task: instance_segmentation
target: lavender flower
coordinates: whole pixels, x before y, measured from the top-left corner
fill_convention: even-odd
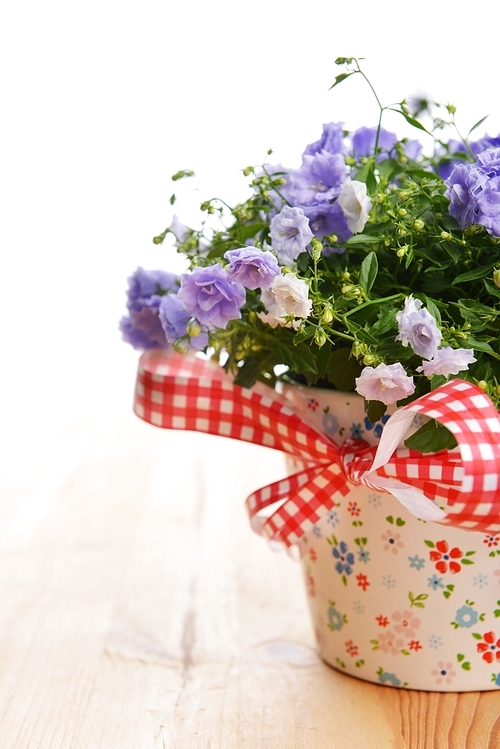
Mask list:
[[[270,229],[270,234],[273,248],[276,252],[280,261],[284,265],[293,265],[296,259],[301,253],[305,251],[307,246],[313,237],[313,234],[309,226],[309,219],[304,215],[304,211],[299,207],[292,207],[286,206],[271,220]]]
[[[473,224],[483,225],[492,236],[500,236],[500,199],[499,195],[500,181],[500,148],[493,148],[479,154],[475,164],[459,164],[454,167],[449,177],[445,182],[447,186],[446,195],[450,200],[449,212],[457,221],[461,229]]]
[[[344,143],[343,122],[334,123],[334,121],[327,124],[323,124],[323,130],[321,138],[317,141],[306,146],[305,150],[303,155],[312,155],[324,151],[334,154],[338,153],[345,154],[347,150]]]
[[[196,318],[201,324],[211,327],[226,328],[229,321],[242,318],[240,310],[246,299],[244,287],[231,279],[219,263],[211,266],[203,267],[195,267],[190,273],[186,273],[181,276],[181,286],[178,295],[188,314]]]
[[[183,338],[188,335],[188,324],[192,319],[186,310],[182,302],[176,294],[170,293],[162,297],[159,308],[159,318],[165,334],[168,343],[173,344],[179,339]],[[203,350],[208,344],[208,336],[207,332],[201,331],[198,335],[192,336],[189,341],[190,347],[196,350]]]
[[[148,271],[139,267],[128,279],[127,304],[129,315],[123,317],[119,324],[123,339],[137,349],[163,348],[167,346],[167,341],[159,317],[159,308],[162,297],[168,290],[173,291],[178,289],[178,278],[175,274],[159,270]]]
[[[231,250],[225,253],[224,258],[229,261],[226,270],[229,277],[249,289],[254,290],[258,288],[265,289],[269,289],[271,285],[273,278],[281,272],[275,256],[270,251],[263,251],[254,246],[249,246],[241,249]]]
[[[294,315],[295,317],[306,318],[311,313],[312,307],[312,301],[308,298],[309,288],[307,283],[292,273],[286,273],[285,275],[276,276],[273,281],[271,289],[279,305],[284,309],[286,314]]]
[[[430,377],[433,375],[442,375],[446,376],[467,370],[470,364],[476,361],[472,350],[468,349],[453,349],[450,347],[441,347],[430,361],[423,361],[422,366],[417,367],[417,371],[423,372],[425,376]]]
[[[400,340],[405,348],[409,343],[415,353],[427,359],[431,359],[436,353],[438,349],[442,338],[442,334],[438,327],[434,318],[425,308],[422,308],[422,302],[411,295],[405,299],[404,310],[397,313],[396,317],[399,333],[395,340]]]
[[[365,183],[347,178],[343,185],[338,199],[338,203],[346,217],[349,230],[354,233],[360,233],[363,229],[369,217],[369,212],[372,206],[372,201],[367,195],[367,191]]]
[[[378,400],[386,405],[390,405],[413,394],[415,387],[413,382],[413,378],[407,375],[402,365],[399,362],[391,365],[380,364],[375,368],[369,366],[364,368],[359,377],[355,379],[356,387],[355,385],[356,392],[361,395],[367,400]]]
[[[356,159],[367,156],[372,156],[374,152],[377,133],[377,127],[361,127],[353,133],[351,141],[352,141],[353,155]],[[377,160],[381,161],[388,158],[388,156],[398,141],[397,135],[380,127],[377,147],[382,152],[377,154]],[[415,140],[408,140],[405,144],[405,152],[408,157],[412,159],[416,158],[422,148],[421,144]]]
[[[336,201],[333,203],[324,202],[303,207],[305,215],[309,218],[310,226],[315,236],[321,239],[326,236],[333,234],[338,237],[339,242],[345,242],[352,234],[348,227],[347,219],[340,205]],[[331,250],[331,252],[340,253],[344,252],[344,248],[340,247]],[[323,254],[326,256],[331,253],[325,248]]]
[[[295,199],[295,205],[303,206],[328,202],[338,196],[341,186],[345,179],[347,172],[347,168],[343,157],[340,153],[334,154],[323,151],[312,155],[304,154],[302,166],[292,173],[292,192]]]

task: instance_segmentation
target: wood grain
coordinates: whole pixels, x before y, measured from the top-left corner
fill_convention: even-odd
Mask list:
[[[270,450],[205,435],[163,432],[130,416],[119,423],[84,422],[70,425],[45,448],[47,458],[42,469],[19,481],[5,468],[0,475],[0,749],[275,749],[432,749],[498,749],[500,745],[500,693],[439,694],[401,690],[366,683],[337,672],[322,663],[316,653],[299,566],[285,554],[274,552],[249,529],[242,502],[250,491],[285,474],[283,456]]]

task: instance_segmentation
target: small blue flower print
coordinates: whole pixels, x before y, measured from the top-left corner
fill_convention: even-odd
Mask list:
[[[440,635],[436,635],[432,634],[428,639],[428,643],[429,647],[436,650],[443,646],[443,639]]]
[[[442,581],[442,578],[437,576],[436,574],[433,574],[432,577],[428,578],[428,587],[432,588],[433,590],[437,590],[440,588],[444,588],[444,585]]]
[[[319,526],[318,525],[314,525],[312,529],[312,531],[317,538],[321,538],[322,536],[321,530]]]
[[[370,552],[367,550],[362,546],[361,545],[358,551],[358,558],[360,562],[367,563],[370,561]]]
[[[364,422],[365,428],[370,431],[373,429],[374,434],[376,438],[380,439],[383,431],[383,427],[388,420],[390,415],[385,414],[382,419],[375,423],[371,422],[366,416]]]
[[[472,609],[469,605],[465,605],[458,609],[455,616],[456,622],[461,628],[469,628],[476,624],[478,620],[478,612]]]
[[[362,439],[364,432],[364,431],[361,426],[361,424],[355,424],[353,423],[350,428],[350,431],[352,439]]]
[[[380,495],[379,495],[375,493],[371,493],[368,497],[368,503],[375,509],[381,506],[382,502]]]
[[[396,585],[396,580],[392,577],[391,573],[387,575],[383,575],[382,578],[382,585],[388,589],[394,588]]]
[[[323,416],[322,421],[322,426],[323,430],[327,435],[332,436],[338,431],[339,427],[339,422],[336,416],[330,412],[326,412]]]
[[[332,547],[332,553],[336,561],[335,567],[336,571],[340,574],[344,573],[349,576],[352,572],[352,566],[355,562],[355,558],[353,553],[348,551],[348,546],[344,541],[340,541],[339,547]]]
[[[496,676],[495,685],[500,686],[500,673]]]
[[[379,682],[382,684],[389,684],[396,687],[401,686],[401,680],[398,679],[395,674],[387,672],[383,672],[383,673],[379,675]]]
[[[341,614],[331,605],[328,610],[328,615],[329,625],[331,629],[337,631],[341,630],[344,624],[343,618]]]
[[[488,579],[488,575],[485,575],[481,573],[474,577],[473,578],[473,585],[479,587],[479,589],[486,587],[489,583]]]
[[[326,517],[327,522],[334,527],[338,526],[339,520],[338,514],[336,510],[331,510],[327,512]]]
[[[407,557],[410,562],[410,568],[414,568],[417,570],[421,570],[425,565],[425,559],[420,557],[417,554],[412,557]]]
[[[359,600],[355,600],[354,602],[353,600],[353,609],[356,613],[361,614],[363,614],[365,610],[365,606]]]

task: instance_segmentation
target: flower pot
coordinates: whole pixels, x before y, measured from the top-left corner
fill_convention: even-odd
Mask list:
[[[417,519],[390,494],[355,486],[302,538],[300,550],[309,604],[320,655],[328,665],[361,679],[389,686],[443,692],[483,691],[500,689],[500,536],[468,531]],[[286,386],[285,393],[296,409],[339,444],[349,437],[361,438],[373,446],[379,440],[384,422],[372,423],[365,416],[362,398],[356,395],[309,388]]]

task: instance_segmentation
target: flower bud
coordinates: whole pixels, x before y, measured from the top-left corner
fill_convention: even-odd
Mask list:
[[[493,273],[493,280],[496,287],[500,288],[500,269],[496,269]]]
[[[186,327],[187,334],[191,337],[195,337],[201,334],[202,330],[202,326],[200,324],[195,318],[191,318],[188,323]]]
[[[172,347],[177,353],[184,354],[188,353],[189,347],[189,342],[186,337],[177,339],[173,342]]]
[[[321,319],[323,323],[327,324],[331,322],[333,322],[332,321],[334,317],[333,313],[333,309],[331,305],[327,304],[324,309]]]
[[[402,208],[401,208],[399,209],[398,210],[398,215],[401,217],[403,217],[407,215],[407,213],[406,209]]]
[[[249,176],[252,172],[253,174],[254,168],[250,166],[249,166],[250,167],[246,167],[243,171],[244,176]]]
[[[452,238],[452,236],[449,232],[445,231],[442,231],[440,234],[441,239],[446,240],[448,240]]]
[[[323,247],[323,245],[318,239],[314,238],[311,240],[312,256],[315,261],[317,261],[320,259],[322,253]]]
[[[396,254],[400,258],[404,257],[406,255],[408,248],[408,246],[406,245],[399,248]]]
[[[363,362],[366,366],[370,366],[374,364],[377,360],[375,356],[372,354],[366,354],[363,358]]]
[[[326,343],[327,339],[327,337],[324,331],[320,329],[318,329],[315,334],[314,339],[318,347],[322,347]]]
[[[423,220],[419,218],[416,218],[413,224],[413,227],[415,231],[420,231],[424,228],[425,224]]]
[[[477,382],[477,386],[484,391],[486,391],[488,387],[487,383],[485,380],[481,380]]]

